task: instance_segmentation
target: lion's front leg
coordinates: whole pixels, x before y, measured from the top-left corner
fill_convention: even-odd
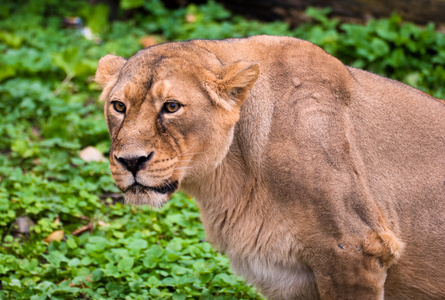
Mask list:
[[[306,254],[309,259],[309,263],[314,273],[319,293],[321,299],[364,300],[371,300],[384,299],[384,286],[388,269],[397,259],[400,254],[402,245],[398,239],[390,232],[386,232],[378,234],[373,231],[369,231],[364,238],[351,237],[345,236],[339,241],[334,239],[326,238],[332,242],[325,245],[314,245]]]
[[[314,273],[316,278],[318,289],[321,299],[330,299],[355,300],[359,299],[364,300],[374,300],[383,299],[384,289],[383,289],[386,276],[386,270],[380,266],[375,258],[361,254],[359,250],[354,249],[348,250],[344,248],[342,252],[351,252],[355,251],[358,253],[348,253],[343,255],[338,253],[329,261],[322,266],[318,266]]]
[[[305,99],[296,101],[302,106],[294,118],[294,136],[271,136],[272,142],[268,153],[293,153],[286,156],[275,155],[270,161],[270,179],[273,192],[282,204],[292,209],[282,211],[284,216],[295,221],[295,227],[304,249],[301,258],[313,271],[321,299],[349,299],[372,300],[383,299],[387,268],[399,258],[403,244],[397,237],[397,222],[388,222],[392,207],[376,200],[369,189],[364,166],[353,136],[348,131],[348,116],[343,107],[335,104],[335,99],[325,103],[307,100],[311,104],[304,108]],[[290,168],[289,156],[293,164]]]

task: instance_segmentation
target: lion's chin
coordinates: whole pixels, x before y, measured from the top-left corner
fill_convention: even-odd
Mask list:
[[[166,194],[162,194],[155,192],[153,192],[135,193],[131,191],[127,191],[125,194],[125,201],[127,204],[138,205],[147,205],[158,208],[165,204],[170,199],[170,195]]]
[[[178,182],[172,182],[168,181],[164,185],[160,187],[147,187],[136,183],[129,187],[125,192],[125,201],[127,204],[140,205],[146,204],[155,207],[160,207],[164,204],[169,200],[171,195],[175,192],[178,187]]]

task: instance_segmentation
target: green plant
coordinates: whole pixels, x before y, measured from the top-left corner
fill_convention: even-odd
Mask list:
[[[336,20],[327,19],[330,9],[320,10],[309,9],[307,13],[315,19],[316,23],[309,23],[299,27],[294,31],[294,35],[313,42],[319,45],[348,65],[369,70],[369,71],[401,81],[432,94],[440,99],[445,97],[444,83],[445,79],[445,35],[435,31],[434,24],[428,24],[425,28],[421,28],[411,23],[403,22],[399,16],[395,15],[387,19],[371,20],[366,26],[357,24],[341,24]]]

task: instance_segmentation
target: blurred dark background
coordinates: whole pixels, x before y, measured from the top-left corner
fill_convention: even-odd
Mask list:
[[[332,11],[332,16],[339,17],[346,21],[364,22],[372,18],[388,17],[395,12],[405,20],[414,22],[420,24],[425,24],[429,22],[440,23],[445,23],[445,0],[389,0],[385,1],[381,0],[245,0],[241,1],[237,0],[217,0],[216,2],[223,4],[226,8],[235,13],[243,15],[244,17],[258,19],[264,21],[269,21],[282,20],[294,26],[296,26],[308,20],[303,11],[310,6],[319,8],[330,7]],[[162,0],[166,7],[173,9],[186,6],[191,3],[199,4],[203,4],[207,2],[206,0]],[[119,7],[119,0],[90,0],[92,4],[100,2],[107,3],[115,13],[110,16],[116,18]]]

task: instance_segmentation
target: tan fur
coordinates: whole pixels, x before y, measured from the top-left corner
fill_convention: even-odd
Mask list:
[[[204,227],[211,243],[230,258],[233,269],[262,291],[269,299],[445,299],[445,105],[436,99],[398,82],[346,66],[311,43],[287,37],[258,36],[249,38],[218,41],[199,40],[158,45],[142,50],[127,61],[115,56],[107,56],[99,61],[96,79],[104,88],[101,98],[105,101],[105,113],[111,137],[110,166],[117,185],[126,192],[127,202],[161,206],[178,186],[196,197]],[[128,171],[122,161],[146,157],[134,175]],[[175,100],[184,105],[174,113],[165,113],[164,103]],[[126,105],[125,115],[113,110],[113,101],[120,101]],[[129,188],[136,182],[148,188]]]

